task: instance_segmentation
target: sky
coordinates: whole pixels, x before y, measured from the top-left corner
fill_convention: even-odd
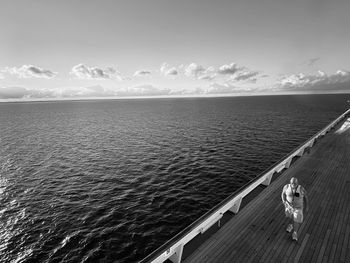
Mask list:
[[[350,91],[350,29],[350,1],[346,0],[212,0],[179,0],[175,1],[161,0],[130,0],[126,1],[110,0],[91,1],[87,0],[56,1],[46,0],[1,0],[0,23],[0,101],[93,98],[106,98],[154,96],[220,96],[305,93],[337,93]]]

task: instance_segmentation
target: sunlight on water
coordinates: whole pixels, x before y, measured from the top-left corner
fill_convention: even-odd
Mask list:
[[[6,179],[1,177],[1,174],[0,176],[0,200],[2,199],[2,195],[6,189],[7,184],[7,180]],[[3,170],[5,169],[0,169]]]

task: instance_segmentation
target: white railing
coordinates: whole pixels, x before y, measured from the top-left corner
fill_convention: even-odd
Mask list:
[[[236,214],[239,212],[242,199],[253,190],[261,184],[268,186],[270,184],[272,177],[275,172],[279,173],[284,169],[290,167],[293,158],[297,156],[302,156],[307,148],[311,148],[317,139],[323,136],[342,120],[350,111],[349,109],[323,129],[312,137],[281,161],[259,177],[254,179],[236,193],[230,196],[203,216],[196,221],[165,244],[141,261],[142,262],[162,263],[168,259],[175,263],[180,263],[184,246],[196,236],[200,233],[204,233],[208,229],[220,220],[225,212],[230,211]]]

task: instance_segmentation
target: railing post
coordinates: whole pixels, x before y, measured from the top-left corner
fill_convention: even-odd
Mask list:
[[[274,171],[273,171],[269,173],[265,179],[261,184],[267,186],[271,183],[272,177],[274,173]]]
[[[182,244],[180,244],[175,250],[174,254],[169,258],[173,263],[180,263],[181,261],[183,250],[184,245]]]
[[[287,160],[285,164],[285,168],[289,168],[291,164],[292,160],[292,157],[290,157],[289,160]]]
[[[283,164],[277,166],[275,171],[278,173],[280,173],[285,167],[285,163],[281,163]]]
[[[316,139],[312,139],[310,142],[309,146],[310,148],[313,147],[315,140]]]
[[[303,147],[298,153],[296,156],[301,156],[299,157],[303,156],[305,149],[305,147]]]
[[[238,213],[241,203],[242,199],[242,197],[238,197],[233,205],[229,210],[230,211],[236,214]]]
[[[224,213],[220,213],[220,214],[207,223],[206,225],[201,228],[200,229],[200,233],[202,234],[206,231],[212,226],[218,222],[220,222],[218,221],[222,218],[223,214]]]

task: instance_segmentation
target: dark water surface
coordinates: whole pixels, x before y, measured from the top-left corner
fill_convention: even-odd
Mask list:
[[[199,217],[238,188],[259,174],[348,109],[348,95],[304,95],[300,96],[276,96],[256,97],[136,100],[12,103],[0,103],[0,262],[134,262],[144,257]]]

